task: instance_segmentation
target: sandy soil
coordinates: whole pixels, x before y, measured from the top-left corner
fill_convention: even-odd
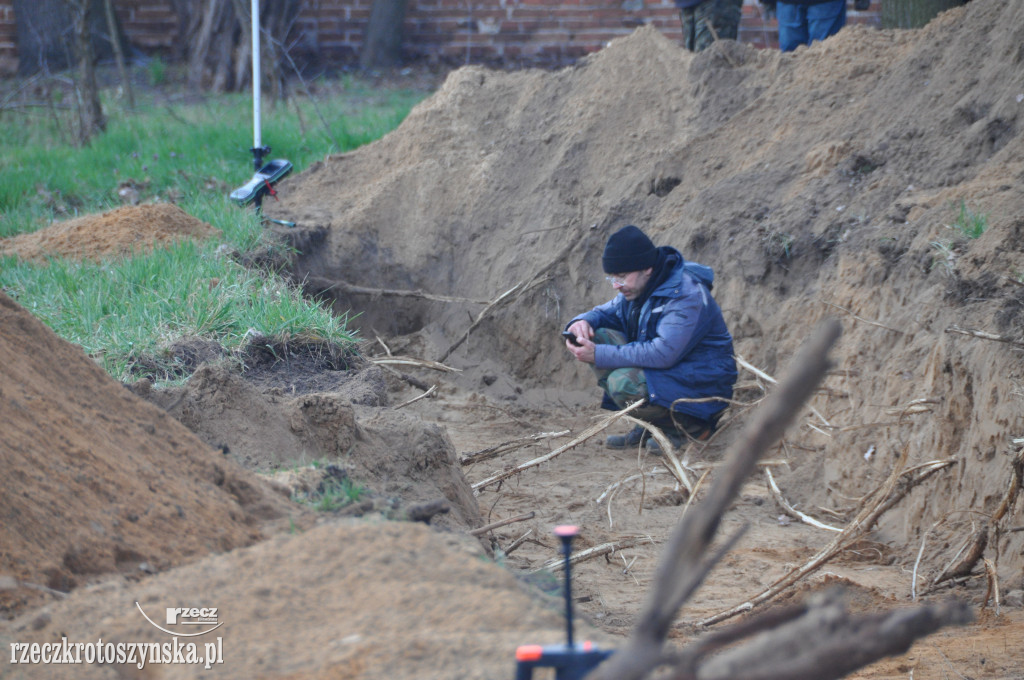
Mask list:
[[[833,373],[768,459],[785,499],[822,522],[843,527],[905,454],[907,468],[937,461],[950,463],[909,492],[871,531],[775,600],[776,604],[835,583],[847,585],[852,609],[870,611],[955,595],[972,602],[976,623],[944,631],[852,678],[1017,678],[1024,674],[1024,532],[1019,501],[992,521],[1013,480],[1011,460],[1020,448],[1024,272],[1024,5],[977,0],[918,31],[894,32],[851,27],[823,44],[785,56],[727,42],[694,56],[645,28],[564,71],[505,73],[460,68],[391,135],[354,153],[331,157],[282,183],[268,215],[298,223],[277,233],[297,248],[293,276],[344,313],[357,313],[366,357],[408,356],[445,362],[455,373],[394,364],[326,365],[303,352],[237,374],[211,359],[180,389],[117,386],[4,297],[1,417],[18,435],[2,448],[4,474],[0,643],[77,639],[156,640],[162,637],[133,607],[220,606],[226,659],[211,672],[229,677],[498,677],[511,675],[516,644],[561,640],[556,578],[539,569],[559,553],[552,526],[576,523],[579,549],[627,539],[633,545],[578,565],[573,584],[586,635],[614,647],[636,622],[665,539],[692,501],[655,458],[605,449],[598,436],[498,486],[472,487],[492,473],[550,451],[602,418],[592,376],[566,354],[557,333],[573,314],[611,297],[598,263],[606,235],[629,222],[716,270],[716,291],[746,368],[725,428],[706,447],[682,452],[694,478],[711,475],[766,390],[820,320],[834,315],[844,324]],[[723,538],[745,524],[747,533],[681,613],[671,637],[680,643],[699,633],[697,622],[753,597],[830,542],[835,533],[790,519],[756,476],[723,519]],[[314,490],[327,463],[369,488],[369,501],[338,515],[316,514],[284,498]],[[999,581],[998,603],[980,560],[970,576],[930,593],[928,587],[980,529],[990,538],[984,556]],[[464,468],[458,458],[529,434],[568,432]],[[951,227],[962,204],[987,217],[985,234],[971,240]],[[67,677],[134,677],[122,666],[64,668]],[[397,521],[431,500],[449,507],[429,524]],[[203,672],[186,666],[151,666],[141,677],[189,677]],[[472,537],[474,527],[531,513],[533,517]],[[14,677],[52,677],[36,668],[8,666]],[[1004,342],[964,334],[956,329],[983,330]],[[404,404],[436,384],[432,397]]]

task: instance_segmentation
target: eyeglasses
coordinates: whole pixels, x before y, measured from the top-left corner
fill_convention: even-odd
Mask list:
[[[606,280],[614,286],[624,286],[626,283],[626,279],[629,275],[628,273],[626,274],[610,276],[605,276]]]

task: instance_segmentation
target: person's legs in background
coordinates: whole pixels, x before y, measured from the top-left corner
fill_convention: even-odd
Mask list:
[[[776,13],[778,26],[779,44],[780,50],[784,52],[792,51],[801,45],[809,44],[807,20],[807,6],[792,4],[780,1],[776,6]]]
[[[680,8],[682,30],[683,46],[690,51],[695,51],[696,29],[696,7]]]
[[[707,0],[689,10],[692,12],[692,43],[688,42],[686,47],[692,51],[699,52],[705,49],[717,39],[721,40],[737,38],[742,11],[743,0]]]
[[[806,16],[808,39],[808,44],[814,41],[822,41],[838,32],[846,23],[846,0],[834,0],[807,7]]]

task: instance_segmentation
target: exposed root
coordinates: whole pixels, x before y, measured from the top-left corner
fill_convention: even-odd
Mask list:
[[[570,435],[570,429],[557,432],[544,432],[522,437],[495,445],[479,451],[463,454],[459,460],[460,465],[465,466],[493,458],[508,452],[513,451],[546,439]]]

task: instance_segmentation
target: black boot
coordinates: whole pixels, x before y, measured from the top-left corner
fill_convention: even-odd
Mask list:
[[[638,425],[625,434],[619,435],[610,435],[606,440],[606,447],[614,449],[638,448],[642,440],[646,439],[648,435],[646,429]]]

